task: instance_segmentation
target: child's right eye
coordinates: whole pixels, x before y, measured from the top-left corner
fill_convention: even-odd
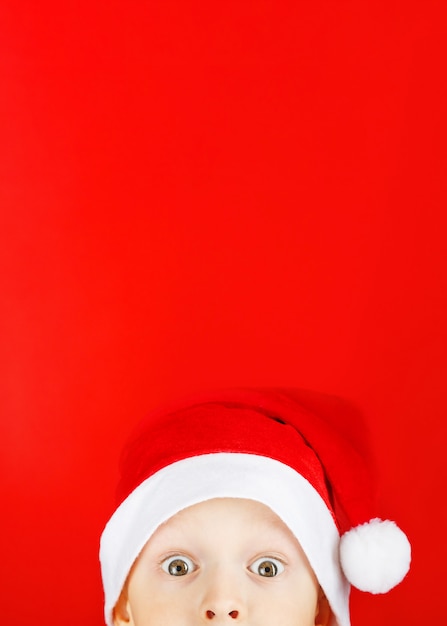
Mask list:
[[[188,557],[181,555],[174,555],[164,560],[161,564],[162,569],[167,573],[173,576],[183,576],[195,570],[195,566],[193,562]]]

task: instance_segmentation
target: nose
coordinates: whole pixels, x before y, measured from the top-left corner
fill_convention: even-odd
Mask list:
[[[213,622],[211,626],[221,626],[233,624],[241,624],[245,623],[246,615],[246,602],[244,599],[245,595],[243,582],[232,568],[221,565],[208,571],[204,581],[203,595],[201,601],[201,620],[206,623]]]
[[[210,610],[206,610],[206,617],[209,621],[216,617],[216,613],[214,611]],[[237,610],[231,610],[228,614],[228,616],[232,619],[237,619],[239,615],[239,611]]]

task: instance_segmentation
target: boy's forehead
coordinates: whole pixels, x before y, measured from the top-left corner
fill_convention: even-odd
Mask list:
[[[261,527],[265,529],[276,529],[288,535],[296,541],[295,536],[277,514],[268,506],[256,500],[241,498],[212,498],[190,506],[180,511],[167,520],[158,528],[157,533],[164,534],[173,530],[180,531],[193,528],[200,530],[201,525],[211,521],[216,518],[225,518],[229,526],[235,518],[240,523],[245,523],[251,528],[255,528],[259,531]]]
[[[223,510],[227,509],[231,511],[237,511],[238,513],[247,517],[254,517],[268,521],[282,523],[277,514],[267,505],[257,500],[253,499],[237,497],[217,497],[210,498],[189,506],[181,510],[169,519],[180,519],[187,516],[195,516],[199,517],[217,510]]]

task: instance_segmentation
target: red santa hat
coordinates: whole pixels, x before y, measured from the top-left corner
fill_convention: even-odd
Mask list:
[[[203,397],[187,405],[153,413],[144,420],[126,447],[122,459],[118,507],[108,522],[101,537],[100,557],[105,597],[105,618],[108,626],[112,626],[113,610],[133,563],[152,534],[164,522],[184,508],[213,498],[224,497],[245,498],[258,501],[269,507],[283,520],[299,541],[328,599],[334,615],[334,626],[349,626],[349,585],[373,593],[384,593],[399,583],[408,571],[411,557],[409,540],[394,522],[377,518],[373,481],[365,456],[338,430],[337,423],[308,410],[287,392],[267,390],[231,390]]]

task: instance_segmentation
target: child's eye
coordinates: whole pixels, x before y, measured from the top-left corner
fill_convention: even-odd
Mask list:
[[[161,564],[162,569],[167,573],[173,576],[183,576],[195,570],[195,566],[193,562],[188,557],[181,555],[176,555],[166,558]]]
[[[279,560],[268,557],[269,558],[264,557],[257,559],[254,563],[249,566],[249,570],[258,575],[265,577],[272,577],[276,576],[284,571],[284,566]]]

